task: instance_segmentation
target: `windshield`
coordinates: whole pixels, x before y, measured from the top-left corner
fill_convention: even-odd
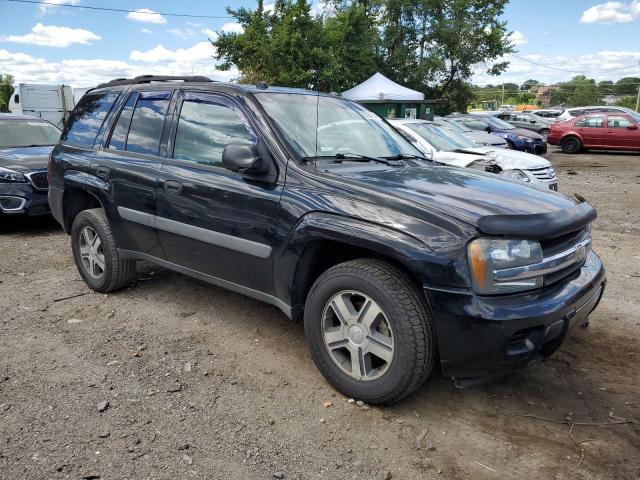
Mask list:
[[[45,146],[54,145],[58,142],[61,132],[58,128],[47,122],[35,120],[0,120],[0,148],[26,147],[29,146]]]
[[[486,120],[494,127],[501,130],[507,130],[514,129],[516,128],[512,125],[496,117],[490,116],[491,117],[486,117]]]
[[[301,157],[331,156],[353,154],[374,157],[390,157],[400,155],[422,155],[410,143],[376,114],[353,102],[333,97],[302,94],[276,93],[256,93],[256,96],[282,133]]]
[[[461,124],[454,121],[443,119],[436,118],[436,123],[444,128],[456,131],[461,133],[472,132],[473,130]]]
[[[419,135],[435,148],[437,151],[454,151],[459,149],[475,147],[475,143],[456,133],[451,131],[446,131],[441,128],[431,124],[423,123],[410,123],[406,126]]]

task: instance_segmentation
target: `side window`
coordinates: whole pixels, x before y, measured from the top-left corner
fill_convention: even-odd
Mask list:
[[[579,120],[575,124],[576,127],[580,127],[599,128],[603,127],[604,121],[604,116],[589,116]]]
[[[182,105],[178,123],[174,147],[173,158],[194,162],[199,164],[219,167],[222,166],[222,154],[225,147],[231,143],[254,144],[257,138],[248,128],[237,112],[226,106],[219,104],[185,100]]]
[[[109,143],[108,148],[116,150],[125,150],[126,142],[133,111],[137,98],[137,93],[130,93],[129,99],[128,99],[119,116],[112,133]]]
[[[159,147],[163,129],[164,121],[171,96],[171,92],[143,92],[138,95],[138,99],[133,113],[130,126],[125,149],[131,152],[152,155],[158,155]]]
[[[75,108],[67,124],[61,137],[62,142],[84,147],[92,148],[95,142],[98,133],[107,115],[118,96],[118,93],[108,92],[101,92],[103,93],[86,94]]]
[[[475,120],[467,120],[465,123],[467,127],[468,127],[474,130],[483,130],[487,127],[486,126],[483,122]]]
[[[626,118],[621,116],[617,116],[609,115],[607,124],[608,128],[626,128],[633,125],[631,121]]]

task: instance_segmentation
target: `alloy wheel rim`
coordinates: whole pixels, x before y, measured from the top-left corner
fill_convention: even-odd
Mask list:
[[[331,297],[325,305],[322,316],[322,329],[324,344],[331,359],[344,373],[357,380],[364,381],[374,380],[381,377],[389,368],[393,360],[395,343],[392,329],[387,317],[381,307],[369,296],[361,292],[353,290],[345,290],[337,293]]]
[[[100,237],[92,227],[86,226],[80,231],[79,238],[79,242],[80,258],[85,270],[92,278],[97,279],[101,278],[105,271],[105,261],[104,252]]]

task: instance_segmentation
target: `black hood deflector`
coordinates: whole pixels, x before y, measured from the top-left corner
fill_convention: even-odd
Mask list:
[[[584,202],[567,209],[546,213],[523,215],[487,215],[478,219],[478,229],[483,233],[491,235],[499,235],[521,237],[531,239],[551,239],[583,228],[597,218],[597,212],[589,203]]]

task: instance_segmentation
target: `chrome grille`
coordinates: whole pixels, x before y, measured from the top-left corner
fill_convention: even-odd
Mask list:
[[[48,181],[47,171],[39,171],[35,172],[32,172],[25,175],[29,180],[33,187],[38,190],[47,190],[49,186]]]
[[[555,182],[557,179],[556,173],[552,167],[544,167],[546,168],[534,169],[530,169],[528,170],[537,180],[545,182]]]

